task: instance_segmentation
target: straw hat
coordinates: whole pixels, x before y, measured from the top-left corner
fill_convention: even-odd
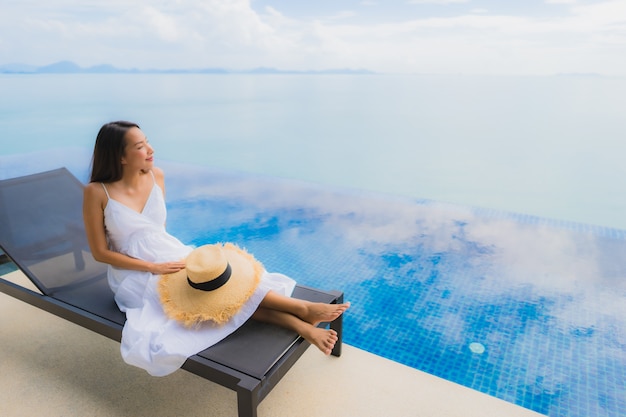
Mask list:
[[[204,321],[210,320],[221,325],[228,321],[252,295],[259,283],[264,270],[263,265],[250,254],[231,243],[223,244],[204,245],[193,250],[186,259],[186,268],[174,273],[161,276],[159,283],[159,291],[162,304],[167,315],[189,327]]]

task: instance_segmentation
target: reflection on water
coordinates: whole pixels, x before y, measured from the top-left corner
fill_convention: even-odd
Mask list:
[[[365,350],[551,416],[614,416],[626,414],[626,257],[626,231],[564,223],[495,211],[390,197],[288,181],[172,165],[167,167],[168,229],[186,243],[200,244],[218,241],[233,241],[250,250],[272,271],[280,271],[297,279],[301,284],[328,289],[341,289],[353,304],[345,319],[345,342]],[[86,169],[80,164],[72,169],[79,178]]]
[[[176,178],[170,178],[168,192],[171,198],[169,229],[185,241],[198,244],[216,241],[236,241],[257,255],[269,269],[289,274],[305,285],[343,290],[353,306],[346,318],[345,342],[363,349],[551,416],[617,415],[626,410],[626,263],[626,236],[620,231],[571,224],[557,225],[542,219],[423,201],[397,199],[353,191],[335,190],[306,184],[200,170],[177,170]]]

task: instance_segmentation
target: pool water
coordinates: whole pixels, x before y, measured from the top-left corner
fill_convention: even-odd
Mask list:
[[[345,318],[345,343],[550,416],[625,416],[626,412],[626,261],[622,255],[626,249],[626,231],[559,221],[513,213],[404,198],[258,176],[180,167],[168,184],[170,231],[189,243],[200,244],[218,241],[234,241],[254,253],[270,271],[284,272],[306,285],[344,291],[352,306]]]
[[[302,284],[329,290],[338,288],[352,304],[344,320],[344,342],[364,350],[550,416],[598,417],[626,415],[626,239],[626,230],[561,221],[503,211],[436,202],[259,175],[171,163],[160,163],[167,173],[168,230],[184,242],[197,245],[219,241],[232,241],[249,250],[271,271],[286,273]],[[0,177],[7,178],[64,166],[85,182],[87,167],[77,153],[63,150],[55,154],[32,154],[27,157],[5,158]]]

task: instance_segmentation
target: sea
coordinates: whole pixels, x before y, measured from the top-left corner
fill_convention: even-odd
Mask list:
[[[308,181],[322,184],[508,211],[573,222],[626,229],[625,138],[626,78],[583,76],[498,76],[356,74],[1,74],[0,79],[0,177],[5,178],[16,172],[14,167],[37,159],[36,154],[76,153],[77,157],[89,159],[98,128],[111,120],[132,120],[140,125],[155,148],[158,160]]]

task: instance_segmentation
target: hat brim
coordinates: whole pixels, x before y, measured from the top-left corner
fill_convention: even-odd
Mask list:
[[[233,317],[256,290],[264,270],[263,265],[247,252],[231,243],[223,244],[222,250],[232,270],[230,279],[221,287],[212,291],[203,291],[192,288],[187,282],[187,270],[183,269],[173,274],[162,275],[159,282],[158,288],[162,305],[167,316],[189,327],[205,321],[212,321],[218,324],[224,324]]]

